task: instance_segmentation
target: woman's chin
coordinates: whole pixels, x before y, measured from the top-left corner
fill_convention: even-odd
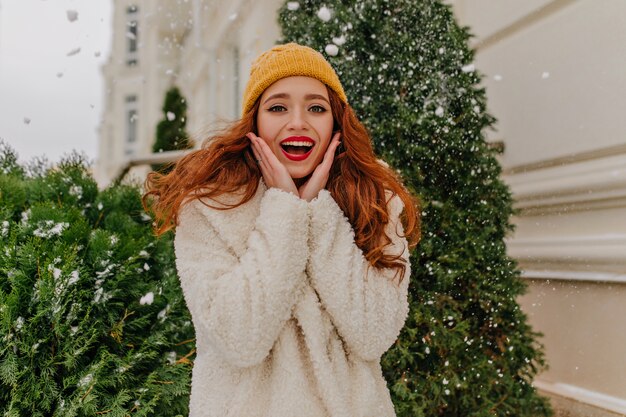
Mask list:
[[[309,177],[312,172],[312,170],[298,169],[290,169],[289,172],[291,177],[294,181],[297,180],[301,180],[307,178],[305,177]]]

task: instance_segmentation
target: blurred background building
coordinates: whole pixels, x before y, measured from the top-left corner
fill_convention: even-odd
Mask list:
[[[111,57],[102,70],[106,81],[106,107],[100,133],[99,158],[96,173],[99,183],[105,184],[121,172],[129,160],[150,154],[155,135],[155,127],[161,117],[161,108],[166,90],[175,82],[189,103],[187,130],[198,139],[207,136],[207,130],[215,127],[216,123],[229,121],[239,116],[240,100],[252,60],[259,54],[274,45],[279,35],[276,12],[283,2],[279,0],[239,1],[181,0],[168,2],[114,0],[114,35]],[[146,172],[146,167],[140,167],[129,174],[141,178]]]
[[[626,118],[622,114],[626,104],[626,1],[607,0],[600,4],[591,0],[450,0],[459,22],[472,30],[477,69],[483,73],[490,113],[498,118],[497,131],[487,133],[488,140],[505,144],[500,160],[506,182],[511,186],[519,213],[513,220],[518,229],[507,242],[510,255],[518,260],[530,290],[520,301],[535,330],[542,332],[550,369],[539,376],[534,385],[551,398],[560,416],[605,416],[626,415],[626,242]],[[165,91],[174,83],[180,87],[189,105],[187,129],[197,139],[202,139],[216,123],[239,117],[241,95],[247,79],[250,63],[258,54],[272,46],[280,35],[275,15],[283,0],[180,0],[176,1],[114,0],[114,36],[111,56],[103,69],[107,89],[105,116],[100,129],[99,160],[95,171],[100,184],[107,184],[129,166],[141,163],[151,152]],[[142,178],[148,168],[138,165],[129,175]]]

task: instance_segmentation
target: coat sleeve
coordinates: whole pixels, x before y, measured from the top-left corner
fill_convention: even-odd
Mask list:
[[[392,241],[392,245],[387,247],[386,252],[393,255],[401,254],[408,264],[404,278],[400,284],[393,280],[396,270],[370,267],[360,248],[354,243],[354,231],[349,221],[327,190],[323,190],[309,205],[311,216],[310,230],[311,252],[307,268],[311,277],[312,284],[318,293],[322,304],[331,317],[334,325],[351,352],[368,361],[379,360],[382,355],[396,340],[405,322],[409,309],[407,296],[410,277],[410,269],[408,245],[403,235],[403,228],[399,218],[403,206],[399,197],[395,196],[390,203],[390,219],[385,231]]]
[[[249,236],[245,253],[239,258],[217,233],[214,222],[226,221],[224,211],[209,209],[196,200],[184,206],[179,219],[174,241],[177,268],[187,304],[190,310],[198,335],[205,338],[203,342],[212,345],[231,365],[244,368],[261,363],[269,353],[285,323],[289,319],[298,294],[306,283],[305,267],[308,256],[307,236],[308,230],[307,202],[291,194],[271,187],[262,197],[259,215]],[[210,219],[200,211],[207,209],[212,211]]]

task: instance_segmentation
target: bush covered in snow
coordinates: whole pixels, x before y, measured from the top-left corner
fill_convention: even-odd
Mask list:
[[[191,370],[190,361],[194,349],[193,328],[176,276],[171,235],[157,240],[151,231],[151,220],[143,211],[138,186],[114,185],[100,192],[88,171],[84,158],[76,154],[66,157],[57,167],[50,167],[43,161],[36,161],[25,167],[18,165],[15,153],[0,141],[0,416],[92,416],[102,413],[112,416],[140,415],[163,416],[186,415]]]

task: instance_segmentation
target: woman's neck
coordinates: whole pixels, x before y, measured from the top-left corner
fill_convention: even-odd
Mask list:
[[[298,188],[306,182],[310,177],[310,175],[307,176],[302,178],[293,179],[294,182],[297,188]]]

